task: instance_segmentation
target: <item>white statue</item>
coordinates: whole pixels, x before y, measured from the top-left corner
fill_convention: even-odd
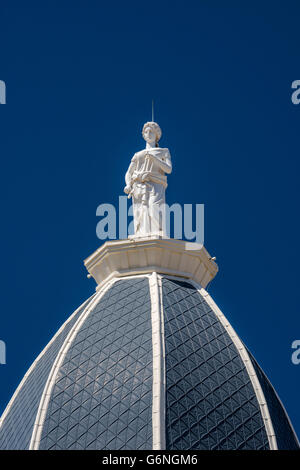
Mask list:
[[[154,234],[164,236],[163,217],[163,207],[165,203],[165,190],[167,186],[167,178],[165,173],[170,174],[172,170],[171,158],[169,150],[158,146],[158,142],[161,137],[161,130],[158,124],[154,122],[147,122],[143,127],[142,135],[146,142],[146,148],[134,154],[125,177],[126,186],[123,191],[133,199],[133,211],[135,236],[141,236]]]

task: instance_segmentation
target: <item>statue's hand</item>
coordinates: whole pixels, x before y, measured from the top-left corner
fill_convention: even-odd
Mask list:
[[[156,159],[156,155],[155,157],[154,155],[150,153],[146,153],[145,158],[147,160],[152,161]]]
[[[124,191],[127,195],[128,194],[131,192],[131,186],[127,185],[126,187],[125,185]]]

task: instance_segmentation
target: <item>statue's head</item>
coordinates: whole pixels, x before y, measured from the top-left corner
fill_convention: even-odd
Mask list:
[[[156,146],[161,137],[162,133],[160,127],[157,123],[153,122],[148,122],[144,124],[142,132],[143,137],[146,142],[153,145],[154,143]]]

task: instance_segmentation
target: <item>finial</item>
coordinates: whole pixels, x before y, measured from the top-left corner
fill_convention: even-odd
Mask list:
[[[167,186],[167,174],[171,174],[172,166],[170,153],[167,148],[160,148],[158,144],[162,134],[160,127],[155,121],[145,122],[142,131],[143,138],[146,142],[145,148],[134,154],[132,158],[127,172],[125,176],[126,185],[124,191],[133,201],[133,210],[134,236],[136,237],[153,235],[158,236],[164,236],[166,231],[163,215],[165,200],[165,190]],[[151,117],[154,119],[154,112]]]
[[[154,122],[154,100],[152,100],[152,122]]]

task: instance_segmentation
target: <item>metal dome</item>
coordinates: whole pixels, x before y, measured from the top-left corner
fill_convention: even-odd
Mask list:
[[[0,449],[175,449],[179,450],[202,449],[299,449],[298,441],[285,411],[271,384],[205,289],[191,279],[153,272],[120,277],[112,276],[68,319],[29,369],[3,414],[0,430]]]

